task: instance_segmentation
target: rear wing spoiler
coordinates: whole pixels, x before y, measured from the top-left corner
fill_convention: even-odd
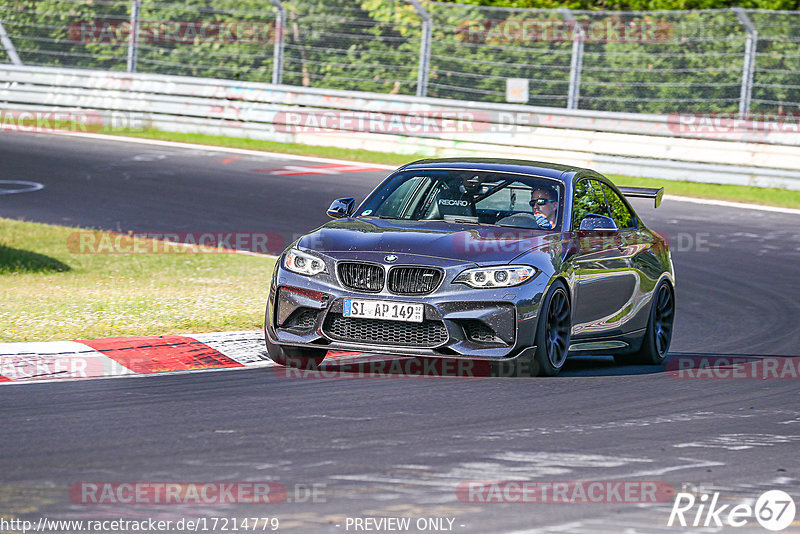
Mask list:
[[[654,199],[654,206],[655,208],[659,207],[662,201],[664,190],[664,188],[629,187],[618,187],[619,190],[625,197],[648,198]]]

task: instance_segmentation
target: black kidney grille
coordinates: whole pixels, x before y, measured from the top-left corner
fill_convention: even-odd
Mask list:
[[[343,262],[338,264],[339,279],[344,286],[350,289],[368,292],[380,292],[383,288],[385,279],[384,269],[378,265],[353,262]]]
[[[440,345],[448,339],[448,334],[443,322],[439,321],[428,320],[418,323],[346,317],[340,314],[330,313],[325,322],[324,331],[331,339],[363,343],[372,343],[383,345],[425,347],[435,347]]]
[[[441,271],[435,268],[419,267],[397,267],[390,270],[388,285],[390,291],[397,294],[414,295],[425,294],[430,293],[436,289],[441,281],[443,275]]]

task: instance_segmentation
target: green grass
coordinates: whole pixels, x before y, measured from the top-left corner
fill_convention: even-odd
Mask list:
[[[133,335],[149,335],[259,329],[262,325],[269,284],[275,260],[271,258],[227,253],[199,253],[172,249],[171,253],[108,254],[76,253],[74,234],[85,230],[25,222],[0,218],[0,341],[47,341]],[[152,243],[145,240],[136,240],[145,245]]]
[[[369,151],[273,142],[241,138],[182,133],[174,133],[155,130],[135,131],[129,130],[107,131],[112,134],[199,144],[241,148],[297,155],[314,156],[370,163],[376,163],[397,166],[422,158],[411,155],[404,155]],[[792,208],[800,208],[800,192],[782,189],[732,185],[725,185],[610,175],[616,184],[621,185],[656,187],[664,187],[667,194],[731,201]]]

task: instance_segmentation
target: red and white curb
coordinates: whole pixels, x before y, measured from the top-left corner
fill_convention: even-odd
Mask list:
[[[0,343],[0,383],[11,383],[65,379],[88,379],[118,377],[158,373],[258,367],[265,367],[273,365],[266,352],[263,331],[240,331],[234,332],[136,337],[123,337],[70,341],[11,343]]]

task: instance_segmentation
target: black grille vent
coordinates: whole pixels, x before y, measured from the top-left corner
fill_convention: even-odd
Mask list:
[[[379,292],[383,289],[385,276],[383,268],[379,265],[351,262],[343,262],[338,264],[338,272],[341,283],[347,288],[360,291],[371,292]]]
[[[282,328],[290,329],[300,331],[311,331],[315,326],[318,313],[318,310],[310,309],[297,309],[284,324]]]
[[[441,271],[433,268],[419,267],[397,267],[390,270],[388,286],[390,291],[397,294],[408,295],[418,295],[431,293],[439,284],[443,275]]]
[[[469,339],[478,343],[499,344],[505,344],[505,342],[497,336],[495,331],[481,321],[475,320],[468,320],[470,321],[465,321],[464,328]]]
[[[329,313],[324,328],[326,334],[331,338],[336,340],[385,345],[423,347],[435,347],[445,342],[448,338],[447,330],[441,321],[426,320],[420,323],[345,317],[340,314]]]

